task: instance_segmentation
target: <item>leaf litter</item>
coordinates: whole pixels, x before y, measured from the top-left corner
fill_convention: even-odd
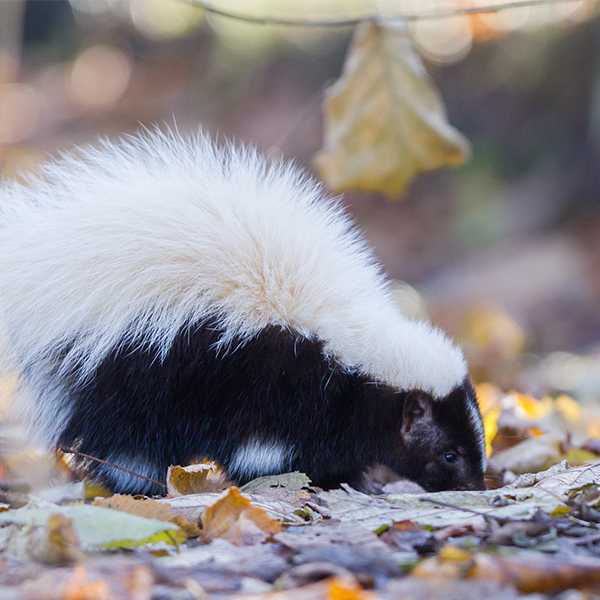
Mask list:
[[[573,405],[566,397],[537,399],[515,393],[503,394],[490,385],[480,393],[490,454],[489,490],[427,493],[411,482],[380,480],[378,469],[371,471],[361,491],[345,485],[327,492],[313,487],[305,474],[295,473],[260,478],[239,489],[224,480],[216,464],[171,468],[168,481],[172,495],[154,499],[121,495],[84,499],[95,488],[61,481],[58,491],[0,492],[0,598],[8,600],[116,599],[183,600],[205,598],[368,600],[382,598],[465,600],[472,598],[548,598],[578,590],[577,599],[600,593],[600,459],[593,449],[596,414]],[[572,465],[579,449],[597,460]]]

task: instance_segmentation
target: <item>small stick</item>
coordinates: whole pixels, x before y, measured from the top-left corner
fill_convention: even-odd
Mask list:
[[[60,450],[64,453],[74,454],[83,457],[87,458],[123,471],[129,474],[145,480],[164,488],[168,487],[165,484],[140,474],[120,466],[98,458],[84,453],[77,450],[71,448],[61,447]]]

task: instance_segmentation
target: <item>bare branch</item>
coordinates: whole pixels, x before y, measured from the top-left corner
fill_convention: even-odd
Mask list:
[[[288,19],[276,17],[258,16],[220,9],[214,4],[206,0],[183,0],[186,2],[198,6],[213,14],[250,23],[266,25],[298,26],[311,27],[346,27],[355,26],[366,20],[375,20],[380,22],[432,20],[457,16],[491,13],[495,13],[509,9],[514,9],[538,6],[564,4],[578,2],[582,0],[516,0],[502,4],[486,5],[475,7],[436,10],[414,13],[374,14],[367,14],[359,18],[335,20]]]

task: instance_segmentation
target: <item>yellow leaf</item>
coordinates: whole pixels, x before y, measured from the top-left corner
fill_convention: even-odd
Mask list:
[[[498,419],[501,412],[501,407],[496,407],[486,413],[483,417],[484,431],[486,447],[486,453],[489,457],[492,453],[492,443],[498,431]]]
[[[167,474],[167,489],[169,497],[175,497],[192,494],[203,493],[212,493],[220,491],[225,487],[225,478],[222,471],[218,471],[216,463],[210,462],[190,465],[185,467],[177,466],[169,466]]]
[[[596,439],[600,438],[600,418],[592,416],[587,419],[586,424],[586,430],[587,434],[590,439]]]
[[[575,400],[564,394],[560,394],[555,400],[555,409],[568,421],[573,423],[581,421],[581,407]]]
[[[565,457],[569,464],[573,466],[577,465],[581,465],[585,463],[593,461],[598,459],[598,455],[588,450],[580,448],[572,447],[568,449]]]
[[[422,559],[409,574],[412,576],[422,578],[434,578],[461,579],[467,576],[472,566],[472,558],[465,560],[441,560],[438,556]]]
[[[392,197],[399,197],[416,174],[436,168],[461,165],[469,155],[468,141],[447,122],[443,102],[412,46],[405,25],[391,24],[384,25],[369,21],[358,26],[340,79],[328,90],[325,102],[325,133],[324,146],[316,158],[317,166],[330,188],[336,191],[351,189],[381,192]]]
[[[548,413],[548,404],[545,403],[529,395],[513,392],[509,395],[513,396],[515,406],[517,413],[521,413],[522,416],[529,420],[536,420],[541,418]]]
[[[447,561],[462,562],[471,559],[472,555],[471,553],[457,546],[449,544],[441,548],[438,554],[440,560]]]
[[[507,313],[494,307],[490,307],[486,305],[478,305],[471,309],[467,315],[466,330],[466,337],[477,345],[480,351],[492,351],[501,358],[506,359],[513,358],[522,352],[527,337],[520,325]]]
[[[499,406],[499,402],[502,395],[501,391],[494,385],[490,383],[484,382],[476,385],[475,388],[480,409],[482,414],[484,414],[496,407]]]
[[[550,514],[549,512],[549,516],[554,517],[559,517],[569,513],[569,511],[572,509],[568,506],[557,506]]]

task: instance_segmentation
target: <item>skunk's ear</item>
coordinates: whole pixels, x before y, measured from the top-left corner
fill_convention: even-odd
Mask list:
[[[433,415],[432,404],[432,400],[426,393],[418,392],[411,392],[405,398],[404,403],[401,430],[403,435],[410,435],[419,424],[431,424]]]

